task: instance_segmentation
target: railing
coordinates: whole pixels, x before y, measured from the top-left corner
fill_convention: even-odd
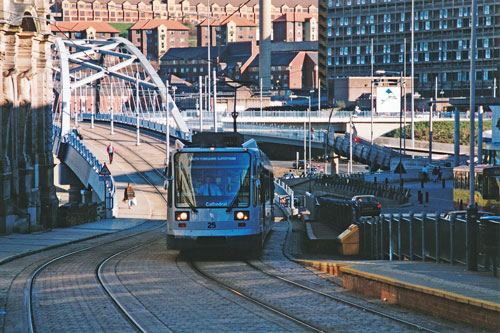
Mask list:
[[[275,178],[274,182],[276,186],[280,187],[286,194],[285,198],[284,196],[279,198],[281,199],[285,199],[285,202],[282,202],[282,200],[280,200],[279,205],[285,207],[289,208],[290,210],[289,214],[292,214],[295,208],[294,203],[294,191],[285,183],[281,180],[277,178]]]
[[[395,214],[383,215],[372,218],[361,218],[358,223],[360,230],[360,252],[363,257],[372,259],[407,260],[419,260],[424,261],[431,260],[437,263],[443,262],[467,264],[466,234],[467,222],[452,215],[451,219],[443,219],[439,213],[430,214],[426,213],[416,214],[411,212],[407,214]],[[481,244],[480,233],[476,233],[471,236],[476,238],[476,244]]]
[[[75,131],[70,131],[66,138],[62,138],[61,143],[66,143],[70,145],[89,165],[95,174],[98,176],[103,166],[103,165],[87,147],[79,139]],[[104,182],[107,190],[105,200],[109,200],[106,203],[106,207],[112,210],[115,206],[115,200],[116,188],[114,178],[110,175],[110,182]],[[54,125],[53,128],[53,132],[55,136],[60,135],[61,130],[58,126]]]

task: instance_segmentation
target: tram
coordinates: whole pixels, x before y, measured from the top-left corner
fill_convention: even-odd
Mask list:
[[[219,133],[204,132],[193,135],[192,143],[172,152],[167,173],[168,191],[168,217],[166,235],[167,249],[185,250],[214,247],[247,250],[254,255],[259,255],[266,237],[274,221],[274,180],[272,167],[268,158],[258,147],[254,139],[244,142],[243,135],[236,133]]]
[[[474,198],[479,210],[487,211],[500,214],[500,166],[480,165],[475,165],[474,171],[475,177],[475,189]],[[455,209],[463,210],[468,207],[470,196],[470,184],[469,186],[470,173],[469,166],[464,165],[462,166],[458,166],[453,169],[454,186],[453,189],[453,204]]]

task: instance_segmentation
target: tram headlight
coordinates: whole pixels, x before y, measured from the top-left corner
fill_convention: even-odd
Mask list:
[[[176,212],[176,220],[179,221],[188,221],[190,216],[189,213],[190,212],[182,211],[178,211],[180,212]]]
[[[249,218],[249,212],[247,211],[235,211],[234,215],[234,219],[236,220],[240,220],[247,221]]]

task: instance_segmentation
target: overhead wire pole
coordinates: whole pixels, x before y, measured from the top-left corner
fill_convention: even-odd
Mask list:
[[[201,74],[199,77],[199,101],[200,123],[200,132],[203,132],[203,92],[203,87],[202,82],[203,80]]]
[[[139,146],[140,144],[140,128],[139,109],[139,72],[137,72],[136,75],[136,121],[136,146]]]
[[[112,76],[109,76],[110,88],[110,134],[113,135],[114,133],[114,127],[113,110],[113,95],[112,80]]]
[[[165,82],[166,90],[165,96],[162,96],[162,101],[163,99],[162,106],[163,110],[165,110],[166,116],[166,151],[165,166],[168,167],[169,165],[170,146],[169,145],[170,132],[169,123],[169,117],[168,100],[167,102],[169,87],[169,82],[167,81]]]
[[[411,138],[412,148],[416,147],[415,146],[414,120],[415,107],[414,102],[414,93],[415,95],[414,88],[414,0],[412,0],[411,5]]]
[[[374,111],[373,102],[373,68],[374,64],[373,55],[373,38],[371,38],[371,50],[370,55],[371,59],[370,64],[371,62],[371,97],[370,95],[371,103],[371,113],[370,111],[371,119],[371,145],[373,145],[373,124],[374,126],[373,120],[374,122],[373,115]]]

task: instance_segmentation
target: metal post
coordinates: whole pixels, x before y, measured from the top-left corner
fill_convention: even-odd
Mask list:
[[[91,91],[90,89],[91,95],[91,127],[93,130],[94,126],[94,105],[93,90],[93,86],[91,82],[90,88],[91,86]]]
[[[483,142],[483,106],[479,105],[481,106],[478,106],[478,136],[477,134],[478,140],[478,154],[477,152],[478,159],[478,163],[480,164],[484,163],[482,162],[483,148],[482,150]]]
[[[495,76],[493,86],[493,97],[496,98],[497,83],[497,79]]]
[[[208,84],[207,89],[208,87],[207,109],[209,113],[211,109],[210,105],[211,89],[211,53],[211,38],[210,23],[210,19],[211,18],[207,17],[208,38],[207,47],[207,54],[208,58],[207,65]],[[210,2],[211,1],[207,0],[207,7],[209,12],[208,15],[211,15]]]
[[[114,127],[113,110],[113,91],[112,82],[112,78],[113,77],[109,76],[110,88],[110,134],[113,135],[114,133]]]
[[[403,58],[404,56],[403,67],[403,73],[404,81],[403,90],[404,88],[403,95],[404,122],[403,137],[403,144],[404,148],[403,151],[406,156],[406,128],[407,124],[406,115],[407,106],[406,93],[406,79],[407,75],[406,70],[406,38],[404,38],[404,48],[403,46],[404,51]]]
[[[203,132],[203,81],[201,74],[199,77],[199,103],[200,109],[199,107],[200,117],[200,132]]]
[[[439,229],[440,217],[439,212],[436,211],[435,214],[435,255],[436,263],[439,264],[440,251],[439,246]]]
[[[454,114],[454,167],[459,166],[460,162],[460,111],[458,107],[455,107]]]
[[[312,166],[312,156],[311,139],[312,135],[311,118],[311,96],[308,97],[309,101],[308,115],[309,121],[309,143],[309,170],[311,170]]]
[[[421,233],[421,249],[422,261],[425,262],[425,256],[426,258],[425,251],[425,230],[426,212],[422,213]]]
[[[410,211],[409,216],[409,230],[410,250],[409,248],[410,254],[410,261],[413,261],[414,258],[413,253],[413,228],[414,216],[414,212],[412,211]]]
[[[140,125],[139,106],[139,74],[137,71],[136,76],[136,108],[135,106],[136,112],[136,146],[139,146],[140,144]]]
[[[263,90],[262,83],[263,85],[262,76],[259,81],[260,81],[260,116],[262,119],[263,115],[263,103],[262,96]]]
[[[371,62],[371,106],[371,113],[370,111],[371,117],[371,145],[373,145],[373,115],[374,111],[373,98],[373,67],[374,63],[373,58],[373,38],[371,38]]]
[[[81,101],[80,97],[81,93],[81,89],[80,88],[76,88],[75,91],[75,103],[77,103],[77,105],[75,108],[75,117],[74,122],[76,130],[78,127],[78,113],[81,108]],[[80,73],[75,73],[75,83],[79,77],[81,79]]]
[[[403,214],[401,213],[399,214],[398,225],[398,260],[402,260],[401,249],[401,226],[403,218]]]
[[[304,163],[303,168],[304,166],[304,175],[307,175],[307,170],[306,165],[307,161],[306,146],[306,123],[304,120],[304,153],[303,157]]]
[[[454,265],[454,230],[455,226],[456,216],[455,214],[452,214],[449,224],[450,232],[450,264]]]
[[[476,237],[475,228],[476,221],[473,221],[474,214],[477,214],[477,207],[475,204],[475,176],[474,172],[475,168],[475,164],[474,160],[475,154],[475,132],[475,88],[476,68],[475,64],[476,52],[476,36],[477,14],[477,0],[472,0],[471,14],[472,18],[471,40],[470,47],[471,52],[470,61],[470,110],[470,146],[469,161],[470,159],[469,178],[470,194],[469,205],[467,209],[466,247],[467,249],[467,266],[468,270],[477,270],[476,250],[475,237]]]
[[[216,97],[217,99],[216,92],[216,71],[214,68],[213,73],[213,110],[214,128],[214,132],[217,132],[217,118],[216,101]],[[209,103],[210,105],[210,102]]]
[[[411,3],[411,138],[412,148],[416,147],[415,146],[414,120],[415,107],[414,102],[414,93],[415,95],[414,86],[414,29],[414,0],[412,0]]]
[[[400,193],[401,195],[403,185],[402,174],[402,114],[401,101],[399,106],[400,110],[400,115],[399,134],[400,138],[399,143],[399,171],[400,189]],[[402,93],[402,72],[400,72],[400,97]],[[400,200],[401,202],[401,197]]]
[[[353,142],[352,138],[353,132],[352,128],[353,126],[352,114],[351,113],[349,120],[350,118],[350,123],[349,121],[350,127],[350,135],[349,154],[349,159],[348,170],[348,174],[351,174],[352,172],[352,146]]]
[[[162,107],[166,114],[166,151],[165,166],[167,166],[168,168],[169,162],[170,148],[169,144],[170,132],[169,123],[169,119],[168,100],[167,102],[169,91],[169,83],[167,80],[165,84],[166,86],[166,92],[163,100],[163,104]]]
[[[393,257],[392,240],[392,231],[393,217],[394,217],[392,213],[390,214],[389,225],[389,260],[392,261],[393,261]]]

